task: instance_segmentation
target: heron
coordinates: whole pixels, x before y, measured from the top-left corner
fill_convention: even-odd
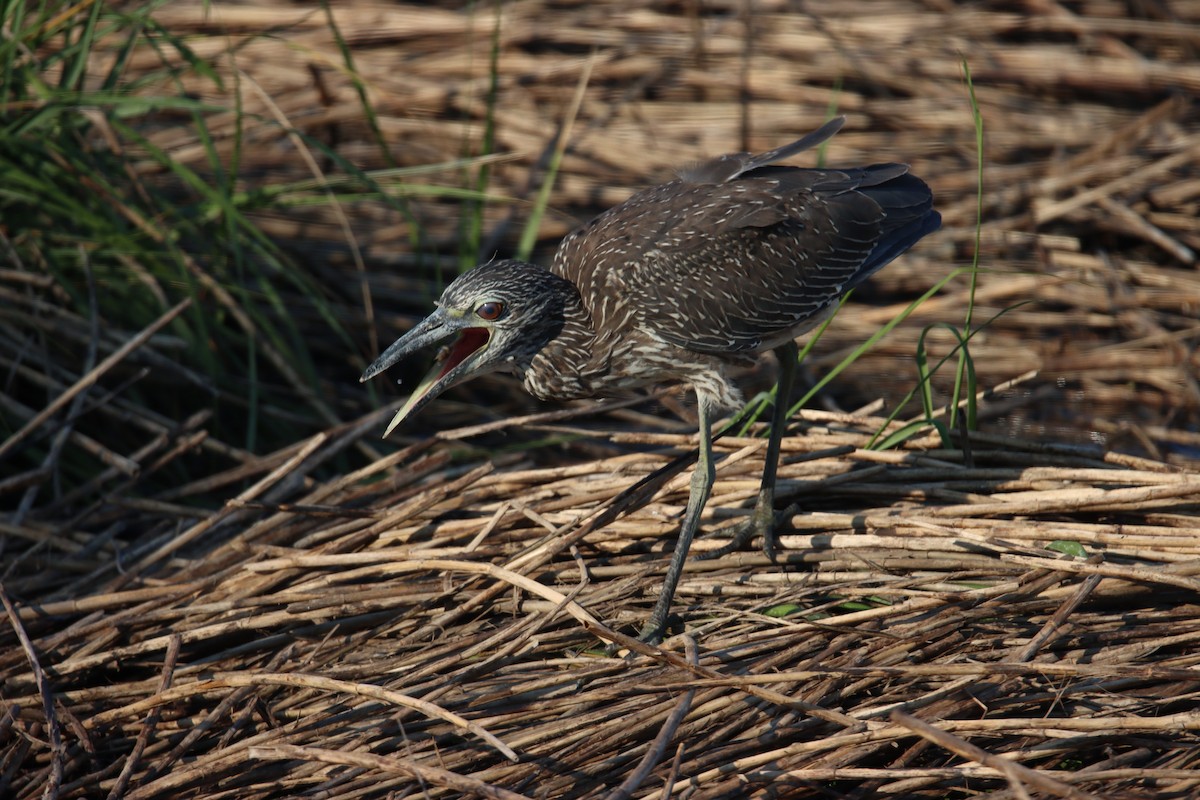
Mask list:
[[[433,312],[392,344],[361,375],[364,383],[423,347],[443,343],[433,366],[389,424],[384,437],[448,388],[482,374],[498,371],[519,375],[527,392],[544,401],[620,395],[661,384],[690,386],[695,392],[699,434],[698,456],[678,537],[661,591],[639,638],[654,645],[663,639],[673,598],[715,479],[712,426],[717,414],[743,404],[730,369],[773,350],[780,366],[762,480],[753,512],[735,538],[739,543],[761,536],[763,551],[775,560],[775,486],[780,450],[799,353],[796,339],[828,318],[847,293],[941,225],[930,188],[903,163],[882,163],[842,169],[783,166],[776,163],[830,139],[846,122],[840,116],[798,140],[761,154],[725,154],[681,171],[676,179],[641,191],[566,236],[548,268],[517,260],[492,260],[460,275],[446,287]]]

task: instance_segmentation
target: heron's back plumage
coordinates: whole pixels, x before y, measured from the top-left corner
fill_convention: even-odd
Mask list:
[[[941,224],[928,187],[902,164],[882,164],[843,170],[775,166],[770,163],[800,149],[812,136],[764,155],[725,155],[686,172],[682,178],[639,192],[569,236],[560,246],[551,269],[576,285],[598,333],[639,331],[695,353],[738,355],[764,351],[798,335],[819,322],[841,296]]]

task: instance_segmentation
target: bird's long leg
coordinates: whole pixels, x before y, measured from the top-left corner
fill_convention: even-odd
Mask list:
[[[682,574],[691,543],[699,526],[700,517],[710,495],[715,477],[715,469],[712,446],[711,415],[711,402],[703,393],[697,392],[700,443],[697,463],[691,479],[689,500],[674,552],[666,574],[661,592],[648,621],[638,637],[651,645],[661,642],[666,631],[666,622],[674,595]]]
[[[757,535],[762,537],[762,550],[773,562],[776,554],[774,529],[775,521],[774,502],[777,471],[782,439],[787,426],[789,405],[796,372],[799,350],[794,341],[790,341],[774,349],[780,365],[780,370],[772,416],[771,428],[760,489],[751,518],[740,525],[730,542],[714,551],[704,554],[704,558],[720,557],[743,546]]]
[[[762,480],[751,522],[752,534],[762,535],[764,553],[774,562],[776,540],[774,532],[775,519],[774,508],[776,482],[782,439],[787,427],[789,409],[799,354],[799,349],[794,341],[789,341],[773,350],[780,364],[780,371]]]

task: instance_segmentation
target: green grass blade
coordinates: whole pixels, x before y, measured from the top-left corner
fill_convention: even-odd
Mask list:
[[[83,85],[91,52],[95,42],[97,24],[103,4],[95,1],[91,6],[83,24],[76,26],[78,35],[74,43],[65,49],[67,61],[61,73],[59,87],[64,90],[78,91]],[[70,36],[69,29],[65,35]]]
[[[582,104],[595,60],[594,51],[582,72],[569,110],[556,138],[550,161],[528,220],[523,230],[517,250],[516,257],[521,260],[529,260],[536,244],[541,221],[547,208],[556,177],[579,110]]]
[[[327,0],[321,0],[321,7],[325,15],[327,25],[332,33],[345,67],[345,73],[357,95],[372,137],[384,162],[389,167],[395,167],[396,163],[382,130],[376,110],[370,101],[362,78],[355,65],[353,53],[342,32]]]
[[[965,56],[961,62],[968,91],[976,139],[977,170],[976,213],[968,302],[964,323],[965,339],[970,339],[977,291],[983,208],[983,166],[984,162],[983,139],[983,121],[968,62]],[[973,387],[975,382],[973,364],[964,344],[964,353],[957,366],[951,408],[950,425],[954,428],[964,379],[969,387]],[[969,430],[974,430],[977,422],[976,396],[972,388],[966,399],[968,408],[967,425]]]
[[[898,325],[910,316],[918,307],[936,294],[953,279],[967,271],[964,267],[953,271],[913,301],[903,310],[890,320],[822,377],[789,411],[789,416],[795,414],[831,381],[868,351],[879,341]]]
[[[486,95],[483,139],[478,152],[484,156],[494,153],[495,141],[495,115],[499,94],[499,56],[501,48],[500,34],[502,21],[501,4],[495,1],[490,51],[489,56],[488,89]],[[479,251],[482,247],[485,205],[483,200],[466,204],[463,211],[459,244],[459,271],[464,272],[472,268],[486,256]],[[474,187],[480,197],[486,196],[491,174],[490,161],[484,160],[477,168]]]

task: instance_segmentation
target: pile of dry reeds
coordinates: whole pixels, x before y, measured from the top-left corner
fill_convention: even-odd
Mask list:
[[[1190,797],[1200,782],[1196,756],[1200,567],[1194,512],[1200,500],[1200,475],[1099,448],[1025,443],[980,435],[965,449],[944,449],[935,437],[887,453],[861,449],[881,421],[813,411],[786,444],[781,487],[786,500],[803,502],[777,565],[755,552],[692,562],[676,598],[688,630],[652,651],[612,631],[640,623],[652,605],[687,488],[688,436],[614,434],[630,452],[573,466],[540,468],[516,459],[452,458],[453,431],[333,480],[311,480],[322,457],[376,428],[382,417],[308,440],[260,465],[255,484],[201,519],[159,501],[122,510],[122,522],[150,527],[174,518],[172,529],[116,569],[98,535],[44,539],[75,576],[38,602],[7,603],[12,631],[27,632],[2,655],[12,797],[35,797],[60,775],[59,796],[380,797],[423,793],[512,798],[606,796],[627,780],[641,797],[822,795],[943,797],[954,788],[1017,797]],[[763,439],[722,441],[719,481],[707,527],[747,513],[762,467]],[[566,433],[568,421],[534,419],[517,424]],[[605,658],[599,648],[614,641],[631,655]]]
[[[643,4],[610,1],[506,3],[496,32],[495,151],[491,204],[485,210],[494,248],[510,247],[564,120],[575,119],[543,236],[548,247],[579,218],[705,154],[775,145],[817,126],[832,106],[850,119],[825,155],[828,164],[904,159],[934,186],[947,227],[879,275],[833,325],[807,367],[816,378],[981,245],[972,349],[987,432],[921,436],[889,451],[869,449],[875,434],[902,426],[884,416],[916,381],[912,358],[925,325],[962,325],[970,294],[965,277],[949,285],[840,377],[828,410],[803,412],[784,444],[780,502],[797,502],[777,564],[752,550],[690,563],[677,597],[674,637],[655,650],[627,639],[653,605],[685,497],[694,441],[687,426],[626,403],[533,411],[530,401],[468,386],[422,416],[437,436],[403,435],[399,449],[376,438],[396,405],[372,410],[355,382],[360,366],[437,294],[432,258],[409,247],[414,224],[430,249],[454,253],[457,205],[420,189],[455,185],[458,167],[405,181],[406,215],[379,201],[259,216],[263,231],[291,242],[363,346],[346,354],[303,298],[290,298],[324,365],[319,385],[296,388],[330,425],[264,456],[208,434],[206,412],[179,419],[161,393],[130,391],[149,372],[177,369],[178,343],[162,333],[182,304],[144,331],[118,331],[71,310],[65,290],[35,264],[6,261],[0,271],[0,345],[6,437],[0,444],[3,631],[0,636],[0,796],[148,798],[618,797],[1191,798],[1200,790],[1200,602],[1197,212],[1200,208],[1200,3],[1030,3],[1027,14],[912,0]],[[371,144],[376,126],[400,166],[453,162],[484,138],[494,12],[398,4],[337,6],[329,19],[315,3],[164,4],[156,18],[220,67],[223,83],[181,77],[192,97],[227,108],[240,91],[247,181],[286,183],[337,169],[303,155],[303,135],[324,141],[362,169],[390,167]],[[696,551],[712,550],[754,501],[766,440],[728,436],[720,441],[717,483]],[[975,134],[960,60],[969,61],[985,129],[983,195],[976,194]],[[207,158],[195,139],[164,125],[154,143],[187,164]],[[233,149],[235,121],[212,116],[215,147]],[[132,72],[163,57],[147,47],[128,54]],[[956,341],[937,329],[928,336],[937,356]],[[349,79],[338,37],[351,51],[358,85]],[[96,56],[118,59],[120,41]]]

